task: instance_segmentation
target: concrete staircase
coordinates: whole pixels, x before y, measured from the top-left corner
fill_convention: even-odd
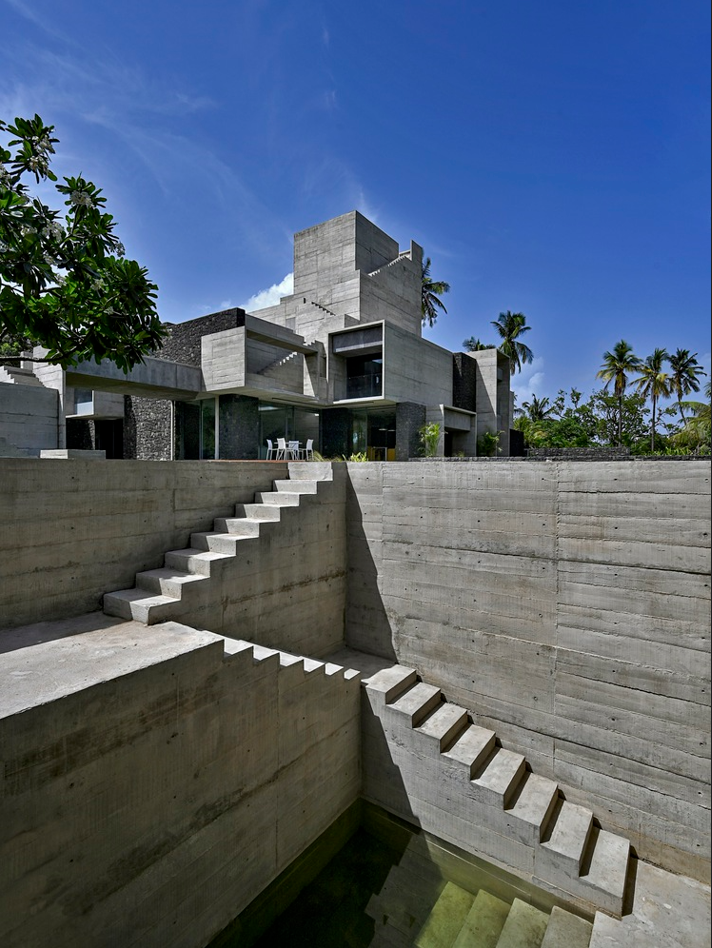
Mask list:
[[[0,383],[20,384],[31,385],[37,387],[43,387],[41,382],[33,372],[31,368],[8,365],[0,365]]]
[[[319,485],[332,477],[330,464],[308,463],[290,467],[290,478],[273,482],[273,491],[255,493],[254,503],[236,505],[234,517],[215,519],[212,531],[192,533],[189,547],[165,553],[163,567],[136,573],[135,587],[107,593],[102,599],[105,614],[150,624],[179,617],[186,611],[187,601],[190,596],[209,594],[210,579],[224,564],[240,556],[248,542],[258,542],[265,532],[275,529],[287,510],[299,507],[318,493]]]
[[[398,864],[392,868],[380,892],[369,900],[366,912],[375,922],[375,932],[369,948],[520,948],[588,948],[593,927],[591,922],[555,905],[550,914],[519,898],[505,900],[482,888],[473,892],[443,878],[438,867],[427,859],[418,837],[413,837]]]
[[[591,912],[599,909],[618,918],[622,913],[630,860],[630,841],[600,828],[589,809],[566,801],[556,782],[532,773],[524,757],[503,748],[491,730],[473,725],[466,710],[444,701],[440,689],[419,680],[414,670],[397,665],[374,674],[366,684],[365,692],[373,715],[378,718],[400,780],[405,785],[412,814],[426,827],[428,819],[441,819],[440,802],[446,797],[449,811],[456,812],[462,826],[470,827],[476,846],[478,837],[497,840],[510,859],[515,851],[526,854],[519,867],[536,884]],[[497,858],[491,847],[479,851],[487,858]],[[436,834],[445,837],[442,826]]]

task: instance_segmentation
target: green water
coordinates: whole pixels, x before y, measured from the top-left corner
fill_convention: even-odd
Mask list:
[[[400,859],[401,851],[360,829],[329,864],[255,944],[255,948],[274,948],[279,945],[288,948],[368,948],[374,935],[375,922],[364,912],[372,894],[380,891],[391,869]]]
[[[562,903],[554,897],[452,845],[423,834],[379,808],[366,804],[345,814],[208,948],[370,948],[371,944],[420,948],[450,948],[462,926],[474,932],[475,941],[462,935],[459,944],[493,948],[509,914],[545,928],[553,905]],[[541,943],[526,936],[505,939],[510,948]]]

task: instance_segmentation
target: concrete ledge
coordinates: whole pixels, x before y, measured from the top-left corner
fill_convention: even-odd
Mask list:
[[[91,460],[106,460],[106,450],[65,449],[46,449],[40,451],[40,458],[45,459],[68,459]]]

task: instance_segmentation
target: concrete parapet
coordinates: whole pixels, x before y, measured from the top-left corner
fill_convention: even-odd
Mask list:
[[[154,626],[149,637],[137,623],[121,623],[10,652],[2,658],[12,686],[0,696],[0,739],[4,760],[0,840],[0,938],[4,948],[24,948],[49,942],[59,947],[81,944],[140,944],[146,948],[195,948],[216,935],[356,800],[359,792],[359,676],[348,670],[233,641],[175,623]]]

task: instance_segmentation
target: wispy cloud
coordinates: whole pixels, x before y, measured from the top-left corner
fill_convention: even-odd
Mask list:
[[[241,307],[249,312],[254,311],[278,304],[281,297],[293,294],[294,278],[294,273],[289,273],[278,283],[259,291],[248,299]]]
[[[516,396],[516,406],[521,406],[522,402],[530,400],[532,395],[542,396],[544,389],[545,374],[544,369],[544,359],[540,357],[535,357],[532,363],[524,366],[521,372],[512,377],[510,385],[512,390]]]

